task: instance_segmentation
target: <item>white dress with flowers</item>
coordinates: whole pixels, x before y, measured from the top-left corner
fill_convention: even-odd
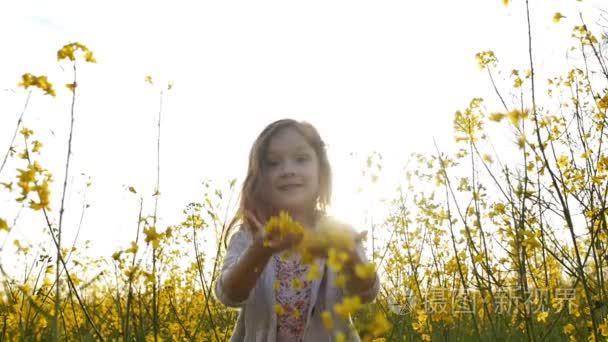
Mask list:
[[[309,269],[308,265],[301,264],[300,259],[300,254],[294,253],[282,257],[275,255],[275,272],[276,276],[275,289],[275,293],[276,303],[281,305],[283,312],[277,316],[277,341],[280,342],[302,341],[304,334],[310,302],[311,292],[311,282],[305,279]]]

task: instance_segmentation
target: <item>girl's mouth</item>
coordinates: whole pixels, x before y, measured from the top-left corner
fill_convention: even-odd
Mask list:
[[[288,191],[294,189],[299,188],[303,186],[302,184],[286,184],[278,187],[279,190],[282,191]]]

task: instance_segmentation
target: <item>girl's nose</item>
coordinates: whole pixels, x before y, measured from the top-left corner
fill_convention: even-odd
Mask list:
[[[294,165],[291,161],[287,160],[283,163],[282,162],[281,175],[284,176],[288,176],[295,175],[295,170]]]

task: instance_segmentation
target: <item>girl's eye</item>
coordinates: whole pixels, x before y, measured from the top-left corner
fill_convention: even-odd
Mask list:
[[[309,160],[310,158],[308,156],[304,155],[302,156],[298,156],[296,159],[297,162],[304,162]]]
[[[272,167],[274,167],[278,165],[279,163],[276,161],[266,161],[267,166]]]

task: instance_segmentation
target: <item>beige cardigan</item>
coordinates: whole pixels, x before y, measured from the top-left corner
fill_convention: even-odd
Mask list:
[[[275,302],[273,287],[275,276],[274,258],[270,258],[248,298],[241,302],[234,301],[227,297],[222,287],[222,276],[240,257],[242,253],[250,244],[252,240],[251,233],[242,226],[234,234],[230,240],[220,273],[219,279],[216,283],[214,289],[215,295],[218,300],[227,306],[240,309],[236,325],[230,342],[276,342],[277,321],[274,306]],[[334,304],[341,302],[343,294],[341,290],[334,286],[336,275],[332,270],[326,267],[324,259],[316,259],[324,276],[312,282],[311,301],[315,305],[309,305],[308,317],[304,333],[304,342],[311,342],[334,341],[334,335],[324,328],[320,314],[325,310],[332,310]],[[347,336],[347,341],[361,341],[350,319],[346,321],[334,317],[334,332],[341,331]],[[373,287],[360,295],[370,298],[376,298],[379,288],[379,281],[377,276]],[[362,260],[367,261],[362,243],[358,243],[356,250]]]

